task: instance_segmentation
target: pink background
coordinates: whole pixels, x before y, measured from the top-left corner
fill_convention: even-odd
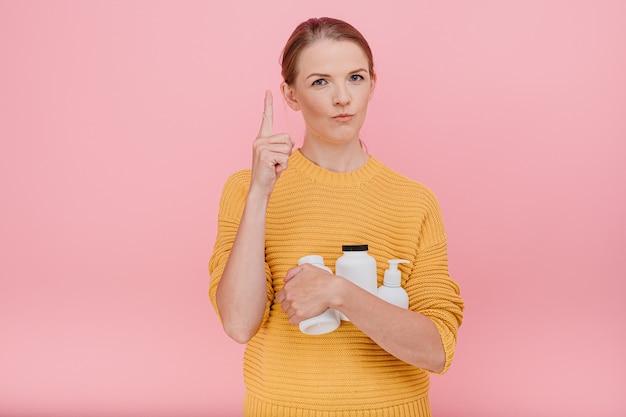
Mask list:
[[[379,82],[363,135],[371,153],[402,172],[429,185],[440,198],[448,231],[451,274],[460,282],[467,307],[453,367],[444,377],[432,377],[432,404],[436,416],[626,416],[625,306],[626,190],[626,3],[622,1],[390,1],[224,1],[0,1],[0,234],[0,417],[50,416],[240,416],[242,347],[225,336],[209,304],[207,263],[215,236],[217,207],[222,184],[230,172],[249,166],[251,144],[260,124],[264,89],[269,88],[278,96],[280,49],[296,24],[310,16],[331,15],[349,20],[365,34],[374,49]],[[275,130],[289,131],[299,143],[302,132],[301,118],[276,99]]]

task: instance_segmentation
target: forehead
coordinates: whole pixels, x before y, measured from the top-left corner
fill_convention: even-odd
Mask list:
[[[298,73],[302,76],[306,77],[309,73],[316,73],[331,74],[349,72],[362,68],[367,70],[369,66],[366,54],[358,44],[352,41],[346,40],[336,40],[325,39],[316,42],[304,48],[298,60]]]

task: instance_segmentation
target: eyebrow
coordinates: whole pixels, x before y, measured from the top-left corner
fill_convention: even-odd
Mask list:
[[[311,77],[322,78],[330,78],[331,76],[330,74],[316,73],[310,73],[305,79],[305,80],[311,78]],[[367,72],[367,70],[363,68],[360,68],[349,72],[349,74],[353,74],[361,72]]]

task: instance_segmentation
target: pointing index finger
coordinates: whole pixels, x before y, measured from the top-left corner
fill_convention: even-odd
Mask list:
[[[272,94],[270,90],[266,90],[265,94],[264,107],[263,117],[259,133],[259,137],[264,137],[271,136],[273,132],[273,99]]]

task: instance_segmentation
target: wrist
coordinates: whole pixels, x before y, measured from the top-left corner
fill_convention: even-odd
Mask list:
[[[330,294],[329,307],[341,311],[345,307],[345,303],[348,298],[347,294],[349,291],[349,287],[353,284],[345,278],[341,276],[333,275],[331,283],[331,291],[327,292]]]
[[[262,207],[266,208],[269,202],[270,197],[271,193],[267,193],[266,191],[252,185],[251,185],[248,192],[246,199],[246,204],[253,206],[256,208]]]

